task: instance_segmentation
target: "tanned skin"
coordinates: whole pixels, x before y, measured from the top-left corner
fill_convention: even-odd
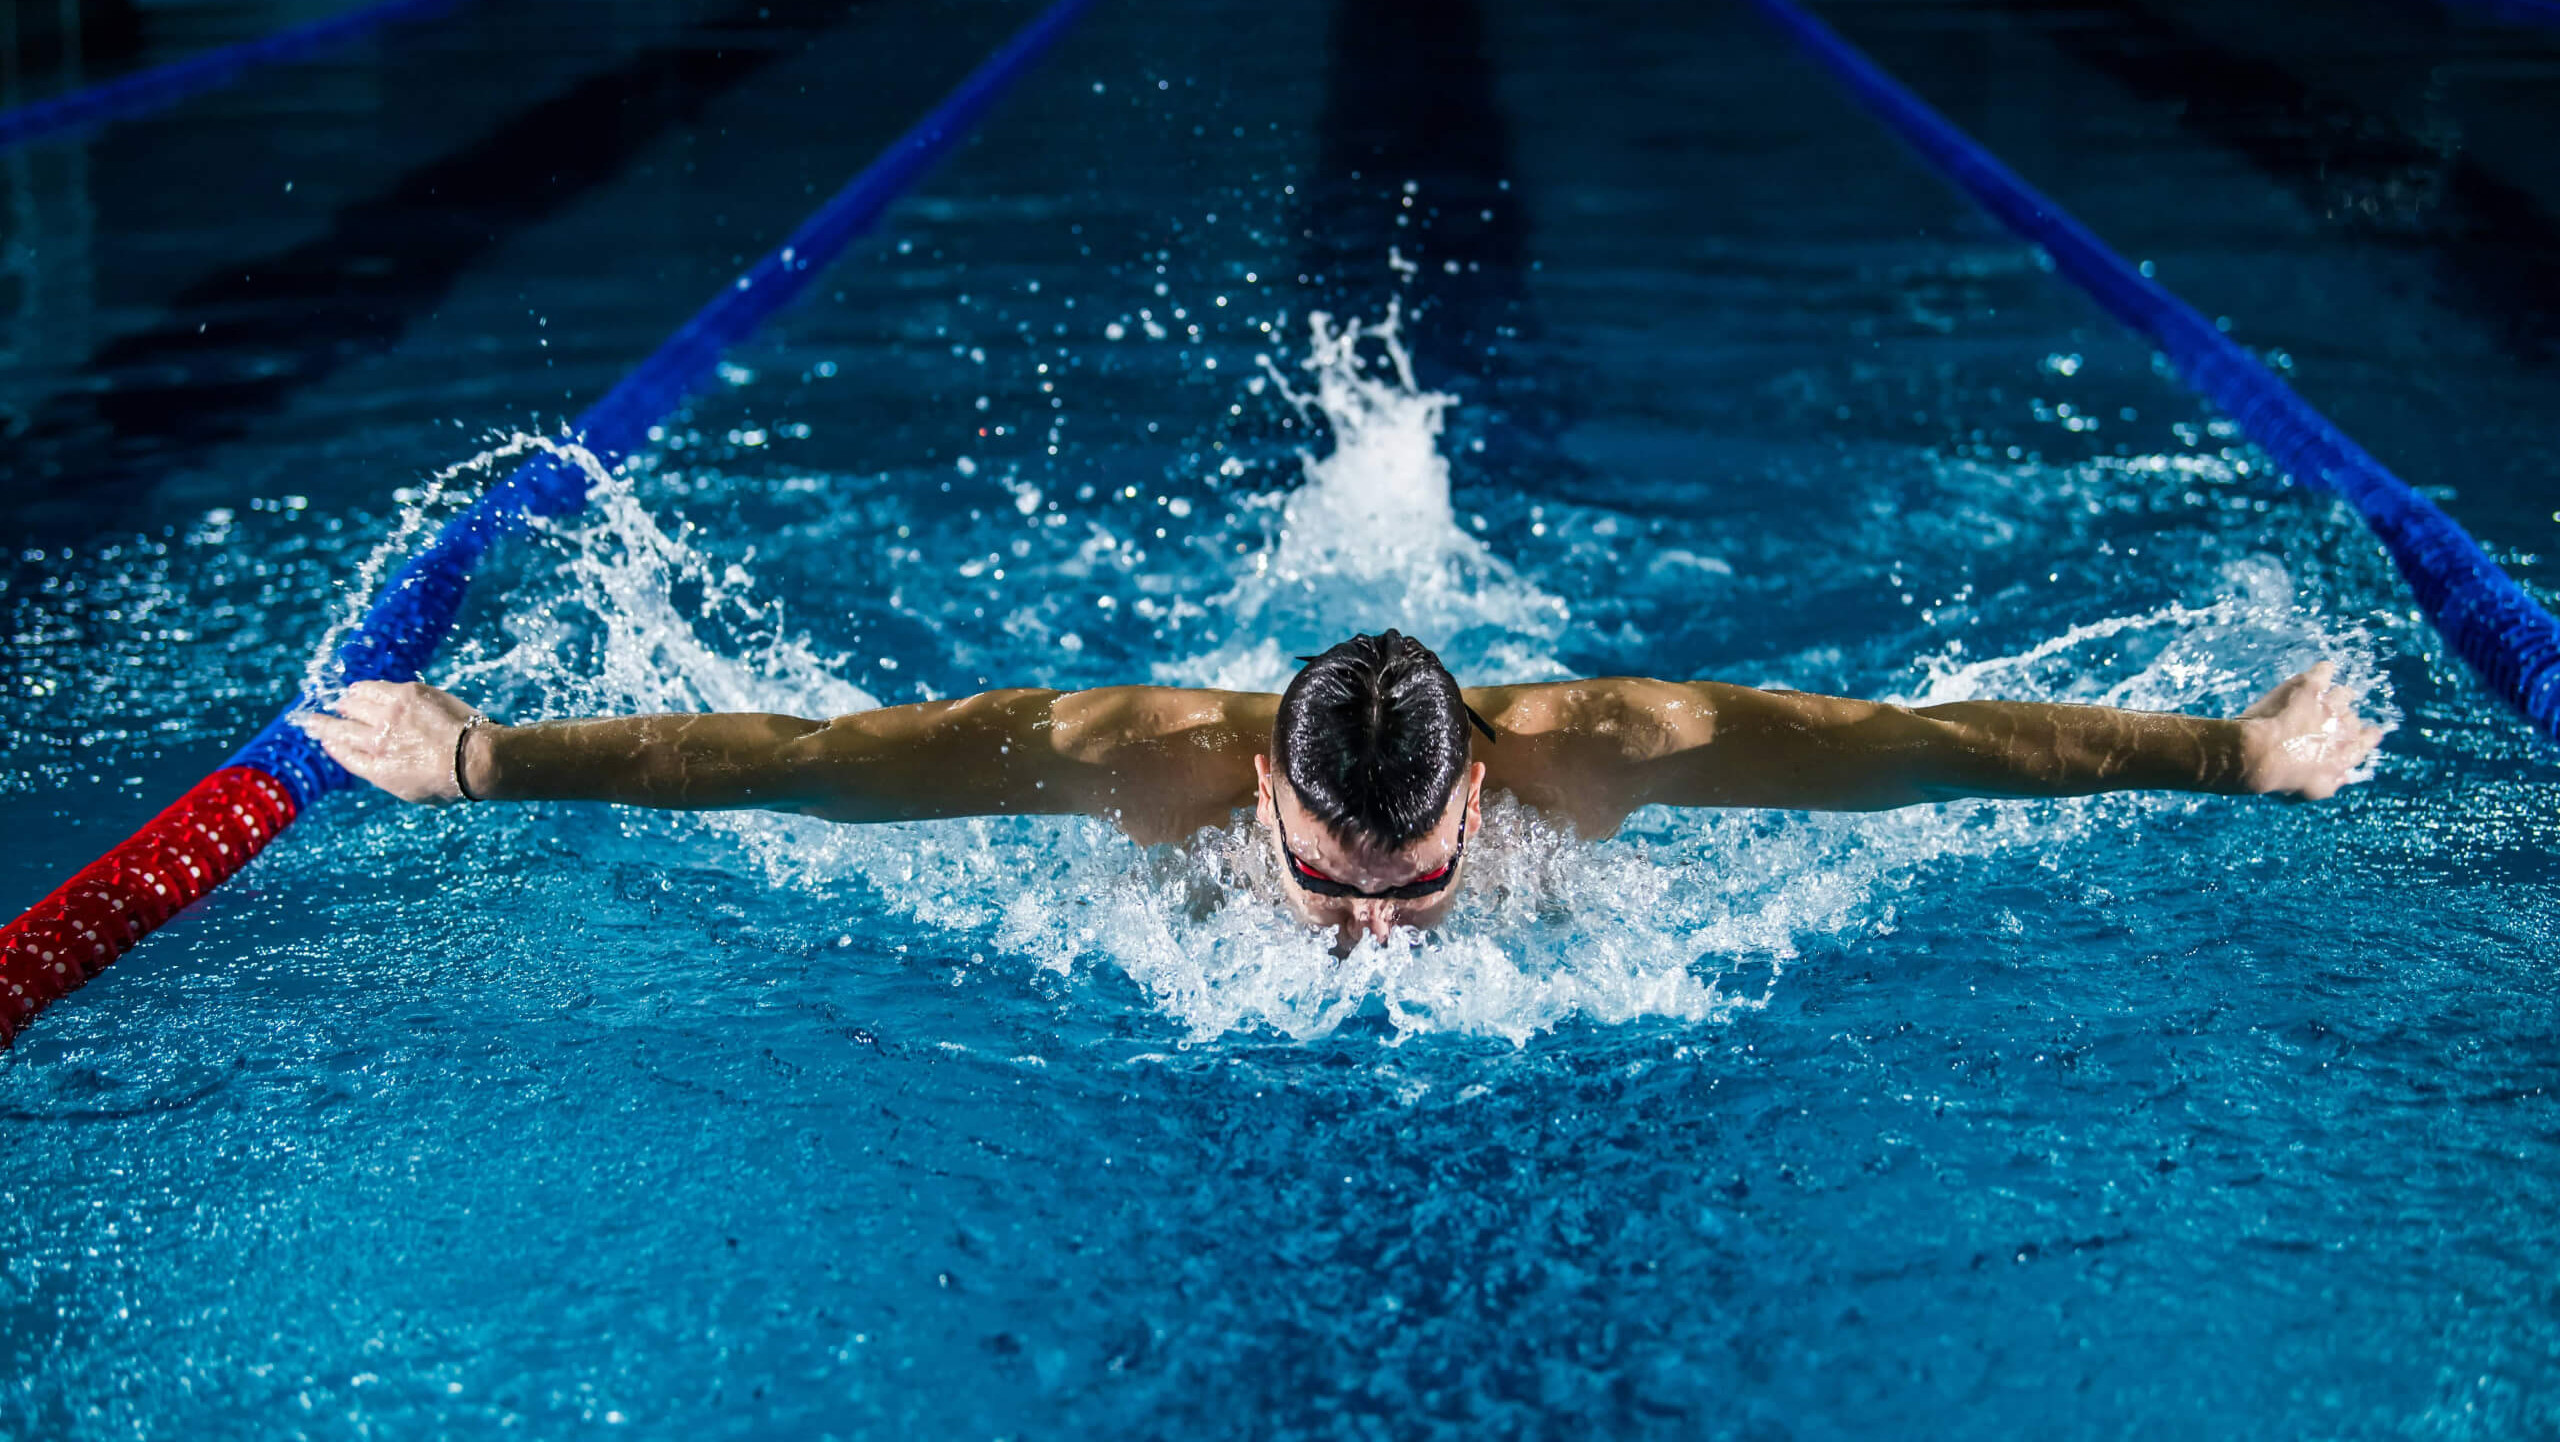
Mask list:
[[[2056,797],[2138,789],[2326,798],[2348,780],[2381,738],[2325,663],[2283,682],[2236,719],[2037,703],[1970,701],[1921,708],[1716,683],[1617,678],[1466,689],[1465,698],[1499,733],[1498,745],[1481,740],[1435,831],[1392,853],[1335,834],[1307,813],[1268,759],[1278,695],[1129,685],[1074,692],[1015,688],[818,720],[763,714],[668,715],[474,726],[460,752],[461,779],[473,799],[599,801],[666,809],[772,809],[856,824],[1000,814],[1080,814],[1107,818],[1140,843],[1178,841],[1252,807],[1267,832],[1280,822],[1303,862],[1361,890],[1384,890],[1438,870],[1480,830],[1483,793],[1507,793],[1588,838],[1606,837],[1642,805],[1868,811],[1971,797]],[[364,682],[350,688],[337,711],[299,718],[341,766],[407,801],[457,801],[456,745],[473,710],[431,685]],[[1438,923],[1460,887],[1405,901],[1318,897],[1289,881],[1283,885],[1292,912],[1351,941]]]

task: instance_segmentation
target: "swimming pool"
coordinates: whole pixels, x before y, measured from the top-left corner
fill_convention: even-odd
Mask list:
[[[0,1062],[0,1431],[15,1435],[1641,1435],[2252,1433],[2537,1436],[2555,1419],[2552,753],[2446,658],[2359,524],[2278,484],[2125,337],[1901,154],[1743,10],[1451,3],[1402,10],[1106,5],[988,129],[589,512],[495,561],[436,677],[507,717],[678,705],[833,710],[1007,682],[1278,681],[1292,656],[1358,625],[1417,629],[1471,681],[1630,670],[1915,697],[1981,693],[2224,708],[2321,652],[2373,681],[2398,723],[2376,780],[2320,807],[2141,797],[1838,817],[1643,814],[1616,843],[1571,847],[1497,812],[1463,928],[1339,962],[1224,888],[1258,864],[1234,839],[1150,854],[1071,821],[842,830],[770,820],[327,802],[235,882],[45,1016]],[[577,410],[1023,16],[1019,5],[494,6],[10,165],[23,288],[11,329],[4,878],[30,900],[198,775],[279,704],[402,520],[442,473]],[[1855,38],[2238,334],[2551,597],[2553,363],[2548,37],[2409,5],[2312,31],[2308,9],[1836,5]],[[1310,312],[1375,327],[1393,296],[1419,384],[1398,384],[1381,336],[1321,366]],[[307,9],[189,10],[249,35]],[[1417,144],[1429,116],[1455,117],[1468,145]]]

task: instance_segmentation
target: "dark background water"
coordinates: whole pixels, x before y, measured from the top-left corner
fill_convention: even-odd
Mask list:
[[[1670,826],[1682,935],[1758,1009],[1565,1021],[1529,1039],[1398,1029],[1373,1009],[1312,1042],[1253,1027],[1201,1037],[1132,964],[1047,969],[982,916],[934,919],[881,875],[782,886],[714,834],[571,809],[455,817],[332,800],[229,888],[43,1019],[0,1064],[0,1435],[672,1435],[2547,1435],[2560,1427],[2552,753],[2443,658],[2356,523],[2269,479],[2118,330],[1899,150],[1740,6],[1379,0],[1296,6],[1105,2],[1041,75],[685,420],[646,500],[758,575],[844,676],[889,701],[996,680],[1127,681],[1207,643],[1136,603],[1223,591],[1238,495],[1281,485],[1301,434],[1238,382],[1310,309],[1410,304],[1421,379],[1450,392],[1457,508],[1576,619],[1545,651],[1559,666],[1894,691],[1949,641],[2011,655],[2086,622],[2226,599],[2269,556],[2315,631],[2355,634],[2402,720],[2377,780],[2328,807],[2113,804],[1988,811],[1996,845],[1897,823]],[[0,156],[0,686],[0,904],[14,911],[140,822],[280,705],[403,490],[503,433],[576,413],[1030,12],[987,0],[477,4],[142,120]],[[1868,3],[1823,12],[2003,157],[2249,345],[2549,598],[2560,529],[2553,415],[2560,415],[2560,35],[2433,3]],[[326,5],[14,4],[12,103],[268,30]],[[1159,554],[1098,575],[1036,548],[1009,592],[942,564],[1016,539],[998,477],[1040,486],[1068,518]],[[462,654],[489,661],[512,593],[575,612],[531,548],[483,586]],[[1781,910],[1786,946],[1718,941],[1722,897]]]

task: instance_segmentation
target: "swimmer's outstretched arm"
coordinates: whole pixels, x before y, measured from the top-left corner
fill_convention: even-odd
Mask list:
[[[2044,703],[1972,701],[1917,708],[1708,682],[1673,683],[1624,679],[1488,690],[1478,702],[1507,734],[1490,752],[1492,786],[1511,785],[1525,800],[1572,817],[1586,834],[1606,833],[1632,809],[1647,804],[1867,811],[1971,797],[2059,797],[2127,789],[2327,797],[2348,781],[2381,738],[2326,662],[2277,686],[2235,719]]]
[[[1252,754],[1272,723],[1269,696],[1128,686],[1071,693],[1033,689],[992,691],[961,699],[887,707],[825,721],[757,713],[684,714],[472,726],[468,705],[431,685],[364,682],[349,688],[335,715],[308,712],[300,721],[347,770],[405,800],[430,803],[462,799],[456,780],[477,800],[599,801],[665,809],[773,809],[846,822],[887,822],[976,815],[1081,813],[1108,816],[1144,840],[1181,835],[1253,800]]]

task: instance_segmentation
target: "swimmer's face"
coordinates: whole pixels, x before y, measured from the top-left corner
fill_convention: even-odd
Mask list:
[[[1425,930],[1437,925],[1453,907],[1465,867],[1464,847],[1481,832],[1480,794],[1486,766],[1471,762],[1435,829],[1399,850],[1384,851],[1338,835],[1315,820],[1301,805],[1284,777],[1272,770],[1267,756],[1257,755],[1258,818],[1269,836],[1288,906],[1302,922],[1333,931],[1342,950],[1348,950],[1365,934],[1384,942],[1398,926]],[[1445,870],[1448,884],[1426,894],[1405,898],[1327,896],[1305,886],[1282,847],[1312,872],[1357,891],[1384,892],[1436,882]]]

